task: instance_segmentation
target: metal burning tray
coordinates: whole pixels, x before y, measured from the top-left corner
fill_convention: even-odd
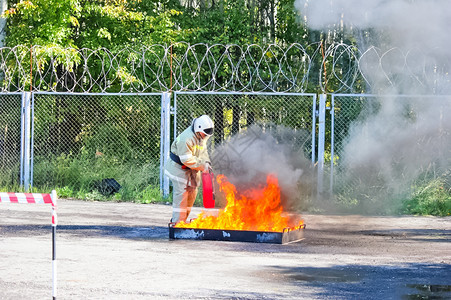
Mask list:
[[[205,240],[231,241],[240,242],[270,243],[281,244],[285,244],[299,241],[304,238],[304,234],[305,224],[298,229],[293,230],[289,228],[286,228],[281,232],[251,231],[212,229],[182,228],[176,228],[174,223],[169,223],[169,239],[182,239]]]

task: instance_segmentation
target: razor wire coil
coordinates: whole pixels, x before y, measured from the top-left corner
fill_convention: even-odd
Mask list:
[[[306,44],[296,43],[284,46],[273,44],[266,45],[206,44],[192,44],[180,42],[170,45],[156,44],[142,47],[138,49],[126,48],[115,50],[105,48],[93,49],[84,48],[80,49],[71,48],[35,46],[0,47],[0,92],[41,91],[76,92],[130,92],[134,93],[174,91],[247,92],[310,92],[319,90],[323,92],[360,93],[410,83],[427,88],[427,92],[449,92],[449,62],[428,60],[426,53],[417,49],[406,51],[396,48],[383,51],[373,46],[361,52],[356,46],[342,43],[329,45],[322,56],[321,43]]]

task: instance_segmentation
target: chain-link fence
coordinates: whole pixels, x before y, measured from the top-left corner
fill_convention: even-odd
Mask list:
[[[347,178],[341,175],[347,172],[343,157],[345,150],[351,131],[359,129],[355,125],[353,128],[352,124],[362,124],[367,118],[378,110],[379,102],[377,98],[373,95],[333,95],[332,102],[332,108],[331,113],[326,115],[327,117],[326,123],[329,127],[326,131],[326,141],[332,141],[326,144],[325,156],[327,164],[325,169],[330,176],[325,176],[330,179],[329,186],[332,194],[341,190],[348,190],[360,184],[358,177]],[[363,125],[360,129],[362,135],[368,138],[368,132]],[[367,140],[361,142],[367,144]]]
[[[266,133],[271,133],[273,144],[289,145],[291,153],[314,165],[319,154],[316,138],[324,138],[324,191],[329,186],[333,199],[354,205],[369,199],[383,203],[380,198],[391,199],[405,195],[411,187],[435,177],[451,184],[451,160],[451,97],[441,96],[382,96],[359,94],[333,94],[327,111],[324,136],[319,136],[316,94],[275,93],[175,92],[171,101],[168,94],[155,93],[149,94],[103,94],[51,93],[32,93],[31,154],[32,187],[39,190],[60,189],[61,196],[87,198],[87,194],[102,190],[102,180],[113,179],[123,187],[116,196],[123,200],[130,199],[149,198],[149,194],[159,195],[163,157],[168,149],[163,146],[189,126],[194,118],[206,113],[215,121],[215,132],[208,145],[216,170],[221,173],[226,173],[231,164],[240,165],[224,156],[224,152],[217,151],[223,145],[231,145],[235,156],[254,157],[254,147]],[[0,182],[2,187],[10,188],[20,184],[22,147],[21,136],[24,132],[21,110],[24,106],[22,93],[0,94]],[[172,111],[174,115],[171,138],[165,123]]]
[[[193,119],[207,113],[215,123],[215,132],[208,144],[210,155],[215,172],[242,179],[237,181],[243,182],[242,175],[246,174],[267,173],[261,175],[267,175],[271,172],[280,173],[295,173],[297,167],[306,177],[315,157],[315,144],[314,135],[315,129],[316,94],[240,93],[199,93],[181,92],[175,94],[175,114],[174,138],[192,124]],[[309,177],[309,188],[305,188],[296,196],[303,197],[310,197],[312,193]],[[280,170],[284,165],[287,170]]]
[[[21,140],[21,93],[13,93],[9,94],[0,94],[0,186],[10,186],[19,184]]]
[[[40,189],[59,187],[64,188],[75,197],[80,193],[88,193],[94,191],[108,194],[115,185],[113,179],[122,186],[120,195],[123,199],[138,198],[135,192],[142,192],[151,185],[159,189],[160,145],[160,116],[161,94],[73,94],[51,93],[34,93],[33,104],[33,187]]]
[[[356,95],[333,95],[332,100],[333,115],[326,136],[326,142],[331,137],[329,147],[326,151],[326,157],[330,157],[331,192],[335,199],[345,204],[366,208],[377,206],[384,207],[392,207],[394,199],[411,197],[412,189],[426,182],[436,179],[448,181],[451,188],[451,177],[449,169],[451,162],[451,98],[444,96],[422,96],[418,95],[404,96]]]
[[[293,146],[304,151],[307,157],[312,157],[312,128],[315,121],[313,117],[316,94],[301,94],[253,93],[191,93],[175,92],[175,100],[176,118],[174,136],[179,134],[190,125],[193,119],[205,113],[211,117],[215,125],[215,134],[209,146],[219,145],[237,133],[254,125],[263,126],[269,131],[278,126],[284,126],[298,131],[307,132],[308,136],[292,140]]]

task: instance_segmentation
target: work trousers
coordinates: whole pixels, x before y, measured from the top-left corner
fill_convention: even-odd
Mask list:
[[[168,176],[172,183],[173,189],[172,222],[177,223],[181,221],[187,221],[198,192],[198,186],[201,177],[199,172],[188,169],[182,169],[180,165],[172,161],[169,161],[169,165],[164,172]]]

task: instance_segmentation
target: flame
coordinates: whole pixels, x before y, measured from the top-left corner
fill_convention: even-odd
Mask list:
[[[223,209],[219,210],[218,216],[208,216],[202,211],[197,218],[188,223],[180,222],[174,227],[183,228],[216,229],[282,232],[285,228],[298,229],[303,223],[302,219],[297,225],[290,217],[283,215],[283,208],[280,199],[280,190],[277,178],[270,174],[267,178],[265,187],[258,189],[251,189],[238,193],[236,187],[227,180],[226,176],[222,175],[218,175],[216,179],[219,184],[220,191],[224,192],[227,202],[227,206]]]

